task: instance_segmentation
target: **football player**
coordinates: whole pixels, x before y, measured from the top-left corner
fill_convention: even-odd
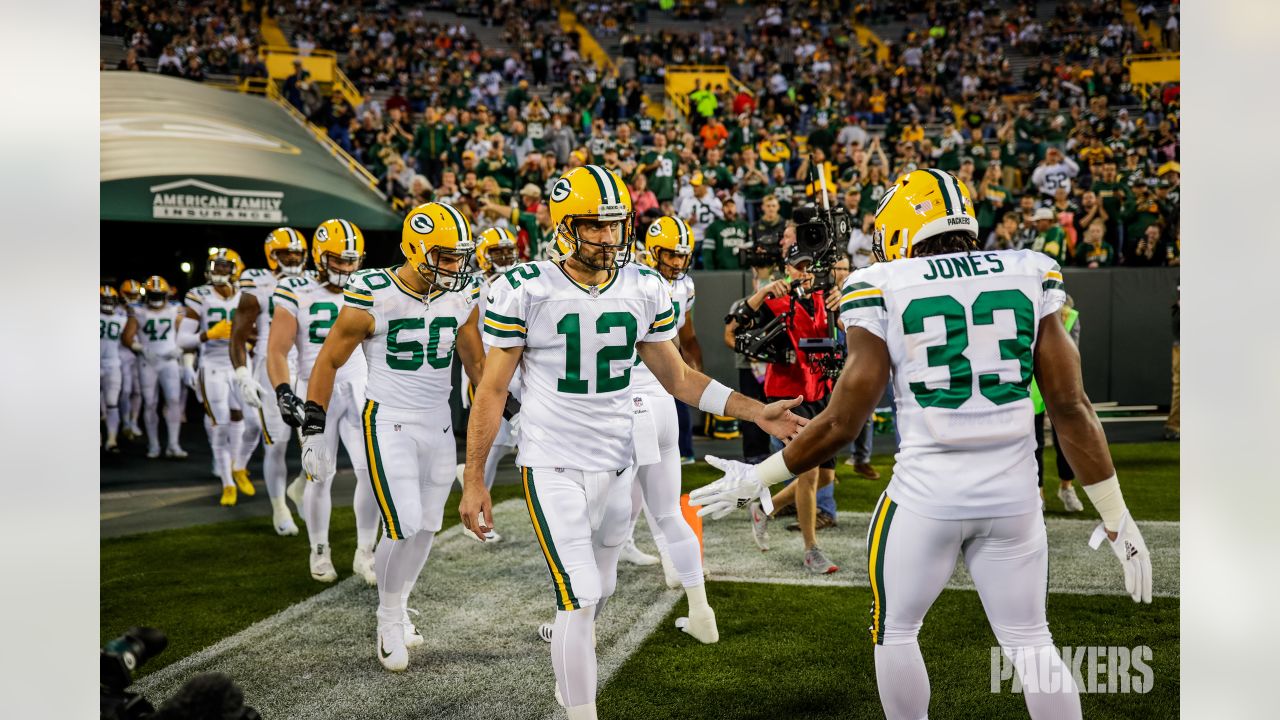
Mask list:
[[[518,247],[514,236],[506,228],[494,227],[482,233],[476,247],[475,260],[481,272],[478,279],[480,287],[477,305],[477,317],[483,317],[491,284],[518,264]],[[484,475],[485,487],[491,489],[496,476],[497,466],[502,457],[514,451],[518,443],[518,416],[512,416],[510,420],[503,418],[492,450],[485,463]],[[512,396],[518,399],[520,378],[518,371],[513,378],[510,388]],[[489,542],[501,542],[501,535],[491,530],[484,539]],[[458,478],[461,483],[465,465],[458,465]],[[467,537],[480,539],[471,533],[464,533]]]
[[[312,240],[311,253],[320,278],[290,277],[281,279],[270,301],[274,308],[267,351],[267,369],[271,385],[275,388],[278,408],[285,422],[306,432],[303,402],[290,386],[289,352],[297,348],[298,393],[305,397],[316,359],[338,316],[344,287],[364,260],[364,236],[358,227],[346,220],[329,219],[317,227]],[[369,479],[369,465],[361,436],[360,413],[364,406],[367,369],[364,353],[351,353],[329,379],[331,394],[327,424],[303,439],[304,470],[307,453],[319,453],[336,460],[339,440],[346,449],[356,475],[354,507],[357,523],[357,545],[352,564],[353,571],[374,585],[374,550],[380,516]],[[304,490],[302,508],[311,548],[309,563],[312,578],[321,582],[333,582],[338,577],[332,561],[329,540],[333,467],[322,473],[312,471]]]
[[[143,416],[148,444],[147,458],[159,458],[161,450],[159,428],[159,396],[163,390],[165,405],[164,414],[168,436],[165,456],[171,458],[186,458],[187,454],[179,444],[182,410],[180,403],[181,374],[179,362],[182,352],[177,343],[180,322],[185,316],[181,309],[168,303],[169,283],[158,275],[149,277],[143,285],[144,304],[126,321],[121,342],[140,357],[139,378],[144,406]]]
[[[142,437],[142,430],[138,425],[142,404],[139,377],[139,364],[137,355],[132,351],[119,353],[121,365],[122,383],[120,406],[123,433],[127,439]],[[142,284],[136,280],[128,279],[121,283],[119,290],[121,299],[120,308],[128,317],[132,317],[142,306]]]
[[[120,421],[119,405],[122,385],[120,337],[126,319],[120,309],[120,296],[117,290],[109,285],[101,285],[100,290],[100,399],[106,425],[106,437],[103,449],[111,453],[118,453],[118,436]]]
[[[633,409],[635,424],[637,494],[633,497],[632,530],[642,508],[645,514],[662,562],[667,585],[673,588],[702,586],[703,580],[700,545],[679,508],[681,467],[675,401],[644,363],[637,360],[632,375]],[[645,250],[641,255],[642,261],[657,272],[667,283],[676,320],[677,345],[695,370],[701,370],[701,351],[692,325],[692,310],[695,299],[694,281],[689,275],[695,243],[693,231],[683,219],[665,215],[652,223],[645,235]],[[634,546],[634,539],[628,538],[628,545]]]
[[[868,569],[873,596],[871,633],[880,698],[888,719],[927,717],[930,686],[917,637],[926,613],[951,576],[958,553],[963,555],[996,638],[1027,687],[1036,687],[1034,676],[1062,678],[1061,690],[1024,693],[1032,718],[1080,718],[1079,691],[1053,645],[1046,617],[1048,545],[1036,479],[1029,384],[1035,376],[1069,460],[1102,518],[1091,543],[1108,538],[1122,565],[1126,589],[1134,601],[1151,602],[1151,558],[1136,523],[1125,506],[1102,427],[1083,389],[1078,356],[1058,313],[1065,300],[1062,276],[1052,258],[1027,250],[982,252],[969,189],[948,173],[931,169],[908,172],[886,191],[878,207],[872,249],[880,262],[850,274],[843,287],[840,321],[847,329],[848,360],[827,407],[791,445],[756,466],[708,457],[726,476],[692,494],[702,513],[718,518],[732,511],[739,499],[763,497],[767,487],[811,468],[849,443],[863,428],[892,374],[902,441],[892,479],[873,513],[869,535]]]
[[[551,190],[551,212],[563,258],[519,265],[494,284],[483,325],[491,347],[470,417],[463,497],[459,509],[464,527],[479,535],[493,528],[492,508],[482,469],[492,448],[515,368],[522,369],[521,439],[518,455],[529,513],[552,577],[557,608],[551,648],[557,694],[572,720],[595,718],[596,660],[593,640],[595,615],[616,587],[616,568],[620,549],[630,534],[631,496],[634,480],[631,374],[637,352],[662,385],[677,397],[708,411],[752,420],[781,438],[790,438],[804,423],[788,411],[799,399],[767,406],[745,397],[687,367],[675,347],[676,319],[667,282],[650,269],[631,264],[633,215],[629,191],[614,172],[590,164],[572,169],[556,181]],[[690,611],[686,631],[705,644],[719,640],[713,614],[701,585],[689,589]]]
[[[233,467],[243,435],[243,418],[235,388],[229,350],[231,322],[239,302],[238,278],[245,267],[237,251],[225,248],[214,248],[210,253],[206,265],[206,284],[190,289],[185,298],[185,315],[196,322],[180,324],[179,346],[188,349],[199,346],[199,371],[196,379],[197,391],[205,412],[205,424],[214,458],[215,468],[223,489],[220,503],[224,506],[234,506],[237,500],[237,491],[251,497],[256,492],[245,469]]]
[[[376,550],[376,574],[380,604],[377,610],[377,656],[386,670],[404,671],[408,664],[408,649],[424,642],[408,617],[407,598],[427,560],[456,473],[456,453],[449,399],[452,388],[451,368],[455,347],[470,381],[478,384],[485,362],[475,305],[480,290],[469,269],[475,243],[468,221],[450,204],[430,202],[411,209],[402,224],[401,249],[407,261],[396,267],[363,273],[347,284],[342,307],[311,372],[303,426],[303,464],[314,477],[331,473],[334,459],[319,440],[334,406],[336,373],[361,344],[368,364],[367,400],[362,413],[363,436],[372,483],[384,524],[384,535]],[[475,467],[480,474],[486,456],[481,455]]]
[[[305,238],[293,228],[281,227],[274,230],[267,236],[264,246],[267,269],[247,269],[240,279],[241,297],[233,323],[230,352],[239,397],[251,416],[256,416],[264,445],[263,471],[272,509],[273,526],[279,536],[296,535],[298,530],[286,501],[287,453],[290,431],[275,402],[264,401],[271,391],[267,368],[267,344],[273,312],[272,297],[280,280],[302,276],[306,263],[307,244]],[[289,376],[293,377],[296,352],[290,351],[288,355]],[[252,343],[258,346],[250,366],[248,348]],[[254,437],[244,439],[251,452],[258,439]]]

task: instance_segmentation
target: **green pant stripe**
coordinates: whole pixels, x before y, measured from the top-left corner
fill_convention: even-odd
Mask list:
[[[896,510],[897,504],[889,499],[879,540],[876,568],[877,572],[877,587],[879,591],[879,602],[880,612],[877,635],[875,639],[876,644],[884,644],[885,621],[887,614],[887,595],[884,577],[884,568],[887,540],[893,516]]]
[[[549,564],[554,562],[554,568],[549,568],[553,576],[558,573],[562,579],[568,596],[571,607],[567,607],[563,598],[557,592],[557,605],[560,610],[578,609],[580,605],[571,585],[570,577],[559,557],[555,547],[553,538],[540,504],[535,486],[533,468],[527,468],[528,481],[527,485],[528,495],[528,501],[533,510],[546,546],[549,559]]]
[[[394,540],[403,539],[402,528],[392,500],[389,484],[386,478],[376,431],[376,417],[378,410],[378,402],[367,400],[366,412],[361,415],[367,420],[364,429],[367,440],[368,453],[367,462],[375,472],[371,473],[371,479],[377,486],[373,488],[376,497],[380,495],[383,501],[378,503],[383,514],[387,537]]]

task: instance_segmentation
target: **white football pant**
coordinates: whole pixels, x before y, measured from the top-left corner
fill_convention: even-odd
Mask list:
[[[100,396],[107,429],[107,439],[109,443],[114,442],[118,433],[120,421],[120,412],[119,405],[122,387],[121,365],[117,362],[100,365]]]
[[[287,481],[287,450],[290,436],[294,434],[291,427],[284,422],[280,412],[274,389],[271,389],[265,362],[259,362],[254,374],[263,388],[262,406],[255,411],[246,412],[246,416],[256,414],[257,424],[261,430],[264,448],[263,465],[263,473],[269,496],[273,500],[284,497]]]
[[[360,411],[365,402],[365,376],[335,382],[326,413],[324,440],[329,456],[336,461],[340,441],[347,452],[356,476],[353,506],[356,516],[358,547],[372,550],[375,543],[379,517],[376,500],[370,482],[369,465],[361,426]],[[329,543],[329,529],[332,506],[332,477],[326,479],[313,477],[307,482],[304,493],[303,512],[312,549]],[[306,397],[307,383],[300,380],[297,391],[299,397]]]
[[[644,511],[658,547],[666,552],[679,575],[685,588],[703,584],[704,580],[700,546],[697,537],[683,516],[680,507],[681,471],[675,398],[647,396],[647,404],[653,414],[653,420],[656,426],[661,459],[657,463],[639,466],[636,474]],[[641,508],[633,506],[631,523],[632,533]]]
[[[241,438],[242,426],[239,421],[232,427],[231,409],[240,410],[235,388],[232,368],[217,366],[212,367],[202,364],[198,372],[197,381],[198,394],[208,421],[206,425],[215,462],[222,485],[228,487],[234,485],[232,477],[233,464]]]
[[[159,399],[162,392],[164,399],[164,415],[167,432],[167,447],[178,448],[182,414],[181,397],[181,368],[177,359],[171,359],[152,363],[142,360],[139,364],[140,385],[144,408],[143,416],[150,452],[158,452],[161,447],[159,431]]]

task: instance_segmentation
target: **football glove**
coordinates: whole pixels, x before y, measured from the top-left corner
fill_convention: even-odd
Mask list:
[[[198,379],[196,369],[183,364],[181,371],[182,382],[189,388],[194,391],[197,391]]]
[[[294,428],[301,428],[305,417],[305,403],[295,395],[288,383],[282,383],[276,387],[278,406],[283,419],[288,425]]]
[[[225,319],[219,321],[207,329],[205,334],[208,341],[228,339],[231,334],[231,322]]]
[[[1126,591],[1135,602],[1152,603],[1152,568],[1150,554],[1138,527],[1130,514],[1126,511],[1121,521],[1115,541],[1109,541],[1104,525],[1100,523],[1095,529],[1089,543],[1091,548],[1097,549],[1103,540],[1108,540],[1112,550],[1122,565]]]
[[[328,482],[336,472],[335,460],[326,444],[324,433],[303,435],[301,456],[302,466],[310,481]]]
[[[755,465],[720,458],[709,455],[705,459],[709,464],[725,473],[721,479],[693,491],[690,495],[690,505],[702,507],[698,512],[699,517],[709,516],[713,519],[721,519],[737,508],[745,507],[750,501],[759,499],[766,513],[772,513],[773,507],[771,496],[768,487],[758,477]]]
[[[235,372],[235,379],[239,396],[243,403],[252,408],[261,408],[263,391],[260,383],[254,378],[251,370],[246,366],[239,366]]]

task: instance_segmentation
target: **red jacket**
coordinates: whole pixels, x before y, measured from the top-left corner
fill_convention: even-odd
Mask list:
[[[830,393],[832,383],[817,366],[807,361],[806,354],[799,350],[798,339],[824,337],[830,333],[823,291],[813,293],[814,312],[811,316],[801,303],[795,302],[793,313],[787,319],[788,338],[797,357],[797,362],[792,364],[771,364],[767,367],[764,387],[765,397],[794,397],[800,394],[806,402],[819,401]],[[776,316],[793,311],[790,297],[767,298],[765,303]]]

